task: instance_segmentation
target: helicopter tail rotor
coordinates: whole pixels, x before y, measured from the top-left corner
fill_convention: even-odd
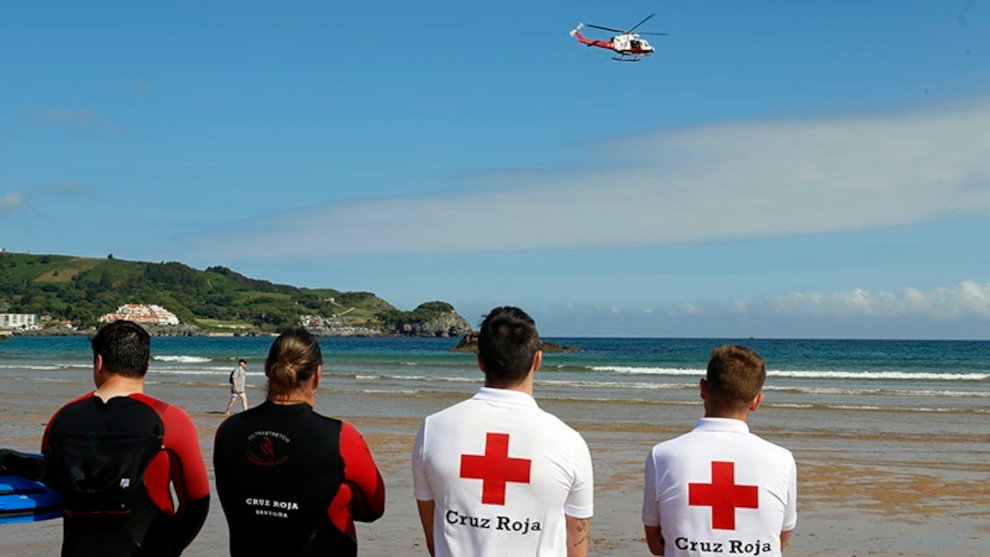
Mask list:
[[[570,36],[574,37],[579,31],[581,29],[584,27],[584,23],[579,23],[574,29],[569,32]]]

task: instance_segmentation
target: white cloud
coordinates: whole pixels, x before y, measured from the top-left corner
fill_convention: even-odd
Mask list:
[[[540,331],[549,336],[624,336],[746,338],[887,338],[990,339],[990,282],[963,281],[953,286],[944,286],[924,290],[908,287],[896,292],[857,289],[841,292],[796,292],[747,301],[736,300],[674,303],[648,312],[638,308],[628,308],[617,313],[613,307],[574,304],[560,305],[533,303],[522,306],[536,318]],[[480,312],[485,304],[465,303],[458,306]]]
[[[87,196],[96,193],[96,188],[89,183],[77,181],[60,181],[41,184],[35,187],[35,189],[42,192],[60,195]]]
[[[232,232],[238,239],[214,238],[210,248],[236,246],[234,255],[267,256],[429,253],[572,249],[667,245],[880,228],[990,214],[990,98],[932,110],[882,115],[813,120],[729,123],[647,134],[615,144],[613,155],[622,157],[621,164],[609,163],[605,169],[588,172],[521,173],[489,179],[489,189],[459,194],[365,200],[279,215],[252,230]]]
[[[906,287],[901,292],[874,291],[859,289],[832,293],[810,292],[796,292],[769,297],[746,304],[737,300],[726,303],[698,304],[680,304],[674,307],[674,312],[679,315],[746,315],[758,317],[817,318],[922,318],[934,320],[977,319],[990,321],[990,282],[963,281],[951,287],[938,287],[928,290]]]
[[[123,125],[119,122],[96,114],[91,108],[73,109],[64,109],[60,107],[54,107],[39,113],[29,110],[23,110],[18,112],[25,114],[41,123],[60,127],[78,129],[97,129],[105,131],[114,131],[122,129]]]
[[[12,191],[0,198],[0,212],[11,213],[22,211],[27,208],[27,196],[25,193],[18,191]]]

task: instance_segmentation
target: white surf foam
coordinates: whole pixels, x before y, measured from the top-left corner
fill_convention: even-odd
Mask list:
[[[990,373],[944,373],[922,372],[822,370],[811,371],[803,370],[768,370],[767,375],[773,377],[806,378],[891,380],[952,381],[980,381],[990,378]],[[646,375],[689,376],[702,377],[706,371],[702,369],[619,366],[593,366],[591,370],[623,374]]]
[[[151,359],[158,361],[180,363],[206,363],[211,361],[211,358],[183,355],[156,355]]]

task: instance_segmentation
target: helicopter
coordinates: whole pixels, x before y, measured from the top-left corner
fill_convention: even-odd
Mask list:
[[[652,13],[634,26],[627,30],[623,30],[596,25],[579,23],[576,28],[570,31],[570,35],[576,38],[578,42],[589,47],[596,47],[608,49],[619,54],[611,59],[618,61],[637,62],[641,57],[652,55],[655,50],[645,39],[640,38],[641,35],[667,35],[667,33],[646,32],[642,33],[633,33],[637,28],[657,14]],[[587,39],[580,31],[583,27],[587,27],[620,33],[612,37],[610,41]]]

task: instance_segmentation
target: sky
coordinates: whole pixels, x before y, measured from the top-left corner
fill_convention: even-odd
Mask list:
[[[990,339],[990,1],[862,1],[522,2],[382,2],[368,3],[288,2],[32,2],[8,6],[0,26],[0,247],[10,251],[186,263],[200,269],[221,264],[252,277],[300,286],[372,291],[404,310],[429,300],[449,300],[472,324],[496,305],[519,305],[533,315],[543,336],[890,338]],[[627,29],[651,13],[658,14],[639,30],[669,33],[649,38],[657,54],[636,63],[614,62],[605,50],[583,47],[567,34],[580,22]],[[588,37],[607,39],[611,33],[585,28]]]

